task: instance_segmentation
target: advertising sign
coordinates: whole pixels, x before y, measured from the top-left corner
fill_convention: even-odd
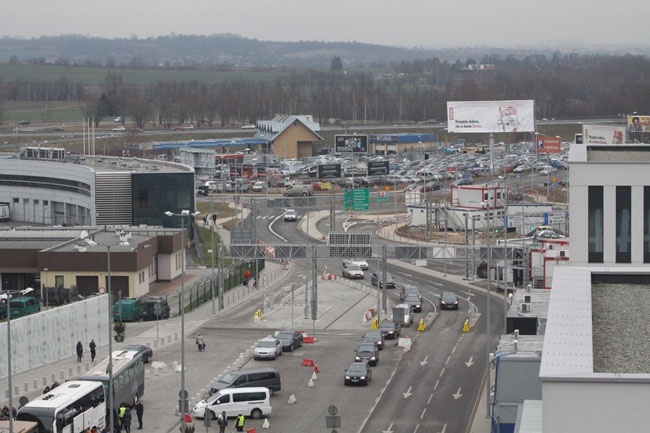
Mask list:
[[[389,175],[389,161],[368,161],[367,166],[368,176],[380,175]]]
[[[546,137],[538,136],[536,140],[537,148],[537,153],[545,153],[549,154],[560,153],[561,149],[561,137]]]
[[[650,116],[631,115],[627,117],[627,121],[628,131],[631,133],[650,132]]]
[[[336,179],[341,178],[341,164],[319,164],[318,169],[318,179],[329,179],[334,178]]]
[[[335,135],[335,153],[368,153],[368,135]]]
[[[535,131],[534,118],[534,100],[511,100],[509,101],[447,101],[448,131],[456,133],[525,132],[531,132]]]
[[[625,135],[625,126],[591,125],[583,125],[583,143],[588,144],[623,144]]]

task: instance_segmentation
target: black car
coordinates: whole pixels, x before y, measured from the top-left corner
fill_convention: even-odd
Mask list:
[[[440,304],[439,304],[441,309],[449,309],[458,310],[459,306],[458,297],[454,293],[450,292],[443,292],[440,298]]]
[[[297,347],[301,347],[303,342],[303,338],[302,334],[297,331],[281,331],[276,334],[276,338],[281,341],[283,351],[294,351]]]
[[[383,283],[382,278],[383,272],[378,272],[376,271],[372,273],[371,280],[371,284],[376,287],[379,283],[379,288],[383,288]],[[387,288],[390,289],[394,289],[396,286],[395,282],[391,274],[387,272],[386,274]]]
[[[359,344],[356,350],[355,361],[362,361],[367,362],[371,366],[376,366],[379,362],[379,350],[376,343],[370,342],[366,342]]]
[[[381,321],[379,325],[379,330],[382,334],[384,338],[389,339],[395,339],[399,338],[400,334],[400,325],[390,320],[386,319]]]
[[[384,337],[381,331],[372,329],[370,329],[363,334],[362,339],[365,342],[371,342],[376,344],[379,350],[383,350],[384,341]]]
[[[135,351],[140,352],[144,363],[149,363],[153,357],[153,352],[151,348],[147,346],[143,345],[133,344],[125,346],[121,349],[127,351]]]
[[[417,294],[411,293],[407,294],[403,300],[403,304],[404,303],[408,304],[413,312],[421,312],[422,310],[422,302],[420,298]]]
[[[420,289],[416,287],[412,286],[403,286],[401,292],[400,299],[403,301],[408,294],[412,293],[416,294],[419,298],[422,301],[422,297]]]
[[[368,385],[372,378],[372,372],[367,362],[351,362],[345,371],[345,375],[344,384],[347,385]]]

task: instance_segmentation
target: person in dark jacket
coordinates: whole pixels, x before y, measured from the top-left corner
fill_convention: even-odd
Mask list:
[[[130,429],[132,418],[131,410],[129,406],[127,404],[125,412],[122,419],[122,428],[126,433],[130,433]]]
[[[82,361],[83,351],[83,345],[81,341],[78,341],[76,348],[77,358],[78,362],[80,362]]]
[[[94,360],[96,356],[96,344],[94,341],[94,339],[91,339],[91,341],[89,344],[90,353],[91,357],[91,362],[94,362]]]
[[[142,429],[143,423],[142,419],[143,417],[143,413],[144,409],[142,404],[139,398],[136,402],[134,407],[136,412],[138,423],[138,429]]]

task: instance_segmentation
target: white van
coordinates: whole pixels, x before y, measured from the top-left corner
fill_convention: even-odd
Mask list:
[[[223,389],[214,394],[207,399],[202,400],[195,405],[192,411],[193,416],[200,419],[204,418],[207,410],[211,419],[215,419],[224,410],[228,417],[233,417],[241,413],[254,419],[271,414],[272,410],[270,403],[270,392],[268,388],[264,387],[243,387],[241,388],[231,388]]]
[[[397,304],[394,308],[398,308],[403,310],[404,323],[401,326],[410,327],[414,320],[414,315],[409,304],[403,303],[399,303],[401,304]]]

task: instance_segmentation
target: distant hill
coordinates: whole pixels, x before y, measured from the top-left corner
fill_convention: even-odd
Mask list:
[[[487,56],[513,57],[520,58],[533,54],[550,55],[554,52],[592,52],[616,54],[629,53],[633,54],[650,55],[650,46],[628,47],[580,47],[572,51],[569,45],[519,48],[464,47],[440,49],[406,48],[350,42],[324,42],[314,41],[282,42],[262,41],[229,34],[205,36],[174,35],[137,39],[109,39],[78,35],[48,36],[30,39],[2,38],[0,45],[0,62],[22,62],[96,66],[206,68],[224,67],[251,68],[295,68],[328,69],[333,57],[340,56],[345,69],[372,68],[376,71],[389,64],[435,57],[448,62],[470,58],[480,61]]]

